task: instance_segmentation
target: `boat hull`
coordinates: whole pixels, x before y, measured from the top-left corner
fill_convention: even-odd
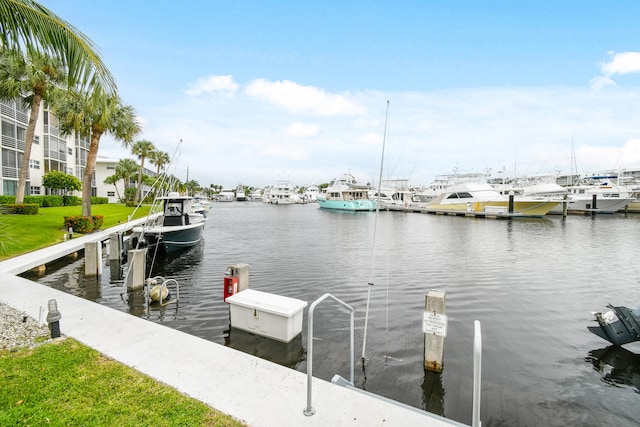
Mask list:
[[[506,199],[505,201],[480,201],[461,203],[445,203],[428,205],[428,208],[446,211],[446,210],[459,212],[463,211],[481,213],[481,212],[508,213],[509,203]],[[546,215],[559,203],[554,201],[513,201],[513,214],[518,214],[519,216],[532,217],[541,217]]]
[[[317,202],[320,208],[325,209],[337,210],[350,211],[372,211],[376,209],[376,202],[372,200],[329,200],[321,198],[317,198]]]
[[[202,240],[204,226],[203,222],[181,226],[164,226],[152,227],[144,230],[144,237],[150,246],[157,245],[167,253],[183,250],[196,245]]]
[[[624,208],[631,203],[633,199],[627,198],[597,198],[596,203],[596,209],[591,208],[593,201],[590,197],[589,199],[569,199],[567,202],[567,213],[577,213],[594,212],[600,214],[612,214],[618,211],[626,209]],[[553,214],[563,214],[563,207],[561,202],[560,204],[552,209],[550,213]]]

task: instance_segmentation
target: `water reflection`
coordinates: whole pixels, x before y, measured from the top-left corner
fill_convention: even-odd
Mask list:
[[[236,328],[232,328],[229,324],[229,328],[225,331],[225,346],[232,348],[263,359],[294,369],[306,358],[306,352],[303,347],[302,342],[302,338],[300,334],[288,343],[278,341],[246,332]]]
[[[423,381],[421,386],[422,390],[422,407],[427,411],[441,416],[445,416],[444,411],[444,399],[445,393],[442,381],[442,373],[428,370],[425,369]]]
[[[604,382],[613,386],[628,385],[636,389],[636,392],[640,392],[640,355],[630,351],[622,347],[613,345],[606,348],[590,351],[586,360],[592,363],[596,371],[600,373]]]

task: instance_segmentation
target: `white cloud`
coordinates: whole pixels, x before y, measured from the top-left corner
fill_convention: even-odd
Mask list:
[[[640,52],[627,52],[621,53],[609,52],[612,58],[610,62],[601,64],[601,70],[605,75],[624,74],[640,72]]]
[[[273,184],[282,173],[289,175],[294,184],[323,183],[349,169],[360,179],[377,182],[385,127],[386,99],[390,100],[385,150],[384,176],[408,177],[412,185],[429,184],[435,175],[451,173],[455,166],[461,172],[481,171],[489,167],[496,171],[506,165],[507,176],[553,173],[558,170],[570,173],[573,146],[579,172],[584,173],[627,167],[640,167],[640,88],[630,86],[597,92],[581,87],[469,88],[423,92],[388,92],[364,91],[341,96],[362,114],[319,115],[308,105],[299,109],[316,115],[310,119],[294,109],[281,109],[262,101],[263,95],[248,96],[240,87],[234,97],[185,97],[174,102],[147,105],[137,109],[146,123],[140,138],[148,139],[161,149],[173,155],[179,140],[184,142],[177,156],[176,176],[184,179],[189,166],[189,177],[203,185],[216,184],[232,187],[241,182],[246,185],[261,186]],[[296,84],[280,86],[265,81],[261,89],[275,96],[290,91],[300,94],[308,90],[321,100],[335,96],[325,91]],[[100,147],[100,154],[110,157],[129,157],[131,152],[105,135]]]
[[[296,122],[291,124],[284,129],[284,133],[289,136],[301,138],[307,138],[315,136],[319,133],[319,127],[317,124]]]
[[[186,92],[187,95],[194,96],[198,96],[206,93],[211,94],[215,92],[225,92],[230,95],[233,95],[237,90],[239,86],[230,75],[212,75],[207,77],[197,79]]]
[[[618,75],[623,75],[633,73],[640,73],[640,52],[625,52],[623,53],[609,52],[610,60],[599,64],[602,75],[596,77],[591,80],[591,87],[595,89],[601,89],[602,87],[616,85],[611,76]]]
[[[273,82],[263,79],[257,79],[248,84],[245,91],[249,96],[255,97],[263,99],[288,111],[294,113],[309,113],[324,116],[347,115],[361,115],[366,113],[365,108],[352,101],[343,95],[327,93],[321,89],[310,86],[306,86],[290,81],[279,81]]]

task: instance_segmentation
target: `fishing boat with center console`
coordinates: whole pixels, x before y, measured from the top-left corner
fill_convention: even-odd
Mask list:
[[[194,199],[189,196],[183,196],[173,191],[166,196],[156,198],[157,203],[163,211],[157,215],[150,215],[148,221],[142,226],[133,228],[133,232],[143,245],[160,249],[167,253],[174,252],[194,246],[202,240],[205,219],[204,215],[195,211],[193,207]]]

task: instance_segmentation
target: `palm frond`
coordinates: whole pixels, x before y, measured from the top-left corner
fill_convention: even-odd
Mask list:
[[[60,58],[68,69],[68,78],[70,87],[77,85],[83,88],[98,86],[102,87],[106,92],[115,93],[116,89],[115,80],[97,53],[97,48],[89,38],[70,24],[40,4],[32,0],[0,0],[0,46],[4,48],[21,48],[34,49]]]

